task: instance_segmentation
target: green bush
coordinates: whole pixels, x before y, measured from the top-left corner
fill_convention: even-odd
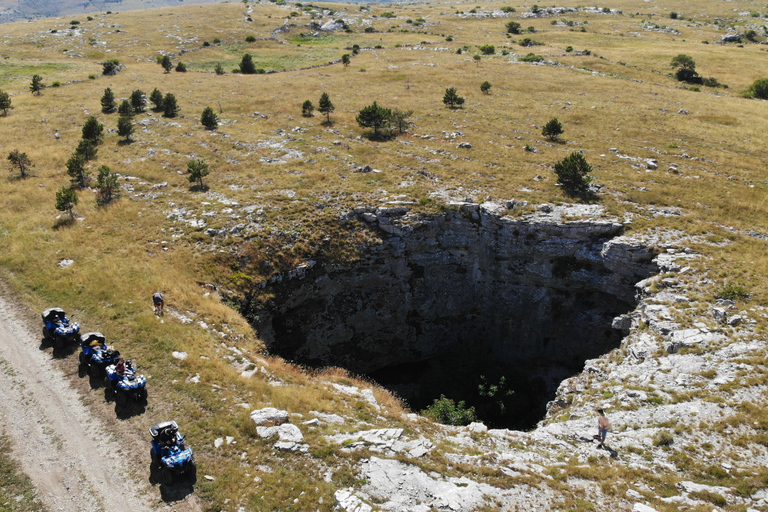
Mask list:
[[[748,296],[744,287],[742,286],[730,283],[727,283],[717,292],[716,297],[717,299],[736,300],[744,298]]]
[[[491,45],[487,44],[489,45],[483,45],[479,47],[479,50],[485,55],[491,55],[495,53],[495,46]]]
[[[251,35],[250,35],[245,38],[245,41],[251,43],[251,42],[255,42],[256,40],[255,36]]]
[[[558,178],[557,183],[570,195],[584,195],[588,193],[590,184],[592,179],[590,175],[592,168],[587,162],[583,154],[578,152],[574,152],[562,160],[554,165],[554,171]]]
[[[455,402],[442,395],[439,399],[435,399],[432,405],[422,411],[421,414],[439,423],[458,426],[467,425],[476,420],[475,411],[474,407],[467,408],[464,401]]]
[[[522,56],[519,60],[522,62],[540,62],[545,60],[543,56],[537,55],[533,53],[529,53],[523,57]]]
[[[768,79],[764,78],[763,79],[759,79],[754,82],[747,91],[747,95],[750,97],[760,99],[768,99]]]

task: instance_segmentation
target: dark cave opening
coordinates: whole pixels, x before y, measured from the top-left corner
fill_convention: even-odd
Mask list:
[[[434,217],[405,234],[383,236],[381,244],[369,248],[360,260],[344,264],[316,263],[296,277],[269,284],[274,299],[268,304],[245,303],[244,311],[272,353],[310,367],[338,366],[372,379],[401,397],[413,411],[420,411],[442,396],[474,406],[479,420],[494,428],[532,429],[544,416],[546,406],[564,379],[582,370],[585,360],[595,358],[621,345],[622,332],[611,328],[613,318],[635,308],[634,284],[655,272],[651,249],[614,242],[621,226],[583,226],[576,234],[569,226],[515,222],[494,216],[491,223],[475,222],[463,214]]]

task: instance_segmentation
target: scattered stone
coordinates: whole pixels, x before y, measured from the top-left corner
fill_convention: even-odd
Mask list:
[[[204,475],[204,478],[209,481],[213,481],[216,479],[213,476],[209,475]]]
[[[290,416],[288,412],[284,410],[279,410],[272,407],[269,407],[253,411],[250,416],[251,418],[257,426],[270,425],[281,425],[288,422],[290,418]]]
[[[282,425],[266,427],[262,426],[257,426],[257,434],[262,438],[267,439],[276,435],[278,435],[280,441],[286,441],[296,443],[303,441],[303,434],[297,426],[292,424],[282,424]]]
[[[59,267],[62,268],[67,268],[71,266],[74,262],[74,260],[70,259],[62,259],[58,264]]]
[[[223,445],[224,441],[224,439],[222,438],[216,438],[214,442],[214,447],[217,448],[218,448]]]
[[[635,503],[632,508],[632,512],[658,512],[657,510],[649,506],[639,503]]]
[[[334,498],[338,507],[339,507],[346,512],[372,512],[372,507],[366,504],[352,493],[350,489],[339,489],[334,494]]]
[[[189,355],[185,352],[181,352],[175,351],[173,353],[172,351],[172,356],[180,360],[185,360],[188,356]]]
[[[472,145],[468,142],[460,142],[457,147],[460,148],[467,149],[471,149],[472,147]]]

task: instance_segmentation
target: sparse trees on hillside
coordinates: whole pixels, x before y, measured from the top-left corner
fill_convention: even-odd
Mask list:
[[[40,75],[35,74],[32,78],[30,86],[30,91],[39,95],[41,94],[41,91],[45,86]]]
[[[116,104],[115,97],[113,93],[110,88],[106,88],[103,95],[101,99],[102,112],[106,113],[110,113],[116,111]]]
[[[171,60],[169,56],[168,55],[164,55],[163,57],[159,59],[159,62],[165,71],[165,73],[169,73],[172,68],[173,70],[173,65]]]
[[[459,107],[464,104],[465,98],[458,96],[457,89],[453,87],[446,89],[443,100],[443,103],[447,105],[450,108],[454,108]]]
[[[341,58],[341,61],[345,69],[350,63],[351,59],[349,54],[343,54]]]
[[[409,120],[414,111],[410,110],[405,111],[398,109],[392,109],[390,117],[390,123],[392,127],[402,134],[408,131],[408,128],[414,124],[413,122]]]
[[[311,117],[313,116],[314,106],[310,100],[307,100],[303,103],[302,108],[302,116],[307,117]]]
[[[392,113],[390,109],[379,106],[376,101],[373,104],[365,107],[360,111],[356,118],[356,120],[361,127],[372,127],[374,130],[374,137],[378,137],[380,128],[388,127],[391,119]]]
[[[211,107],[206,107],[202,113],[201,118],[201,124],[206,128],[210,130],[217,129],[219,120],[217,116]]]
[[[334,112],[335,108],[329,97],[327,93],[322,93],[319,102],[318,111],[328,116],[325,124],[331,125],[330,113]]]
[[[9,110],[13,108],[10,95],[6,92],[0,90],[0,108],[3,112],[3,116],[7,115]]]
[[[139,113],[143,112],[145,107],[147,103],[147,99],[145,94],[141,90],[137,89],[131,93],[130,101],[133,108],[134,112]]]
[[[542,130],[542,135],[549,138],[550,140],[554,141],[563,133],[563,129],[562,125],[556,117],[548,121]]]
[[[589,175],[592,171],[592,167],[588,164],[584,155],[578,152],[573,152],[562,160],[554,165],[554,171],[558,178],[557,183],[562,186],[566,193],[573,196],[585,196],[589,191],[589,185],[593,179]]]
[[[82,137],[83,139],[91,141],[94,145],[98,145],[101,140],[102,140],[104,127],[94,116],[90,116],[87,120],[83,127],[82,132]]]
[[[163,102],[164,98],[162,93],[156,88],[155,88],[150,95],[149,100],[154,106],[154,110],[159,111],[163,109]]]
[[[480,88],[481,92],[483,92],[485,94],[489,94],[490,90],[492,86],[491,86],[490,82],[486,81],[485,81],[481,84]]]
[[[163,100],[163,104],[164,116],[168,118],[172,118],[176,116],[180,110],[177,103],[175,96],[171,93],[167,93]]]
[[[696,64],[693,58],[685,54],[680,54],[673,58],[670,65],[677,70],[675,74],[676,80],[694,84],[701,84],[703,81],[702,77],[695,71]]]
[[[79,200],[77,194],[73,189],[66,187],[62,187],[56,194],[56,209],[62,212],[66,212],[70,215],[70,220],[74,220],[74,215],[73,208],[78,204]]]
[[[188,162],[187,171],[189,175],[188,180],[192,183],[197,183],[197,188],[201,190],[205,189],[203,182],[203,178],[209,174],[209,169],[208,164],[201,160],[197,159]]]
[[[19,173],[19,177],[23,179],[23,178],[27,177],[29,170],[32,165],[26,153],[21,153],[16,149],[9,153],[7,158],[10,162],[11,166],[11,172],[18,171]]]
[[[119,136],[124,137],[125,143],[130,142],[131,136],[134,132],[134,128],[130,117],[126,116],[121,116],[118,120],[117,127],[117,131]]]

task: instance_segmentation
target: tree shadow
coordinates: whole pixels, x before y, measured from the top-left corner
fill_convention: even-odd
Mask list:
[[[132,139],[122,139],[118,141],[118,145],[121,146],[125,146],[133,144],[135,141]]]
[[[192,192],[205,192],[209,190],[208,186],[204,184],[203,185],[195,184],[191,186],[190,186],[189,190]]]
[[[365,136],[368,140],[376,142],[386,142],[397,138],[397,134],[390,132],[368,132]]]
[[[63,216],[56,220],[53,226],[53,229],[56,230],[72,226],[76,223],[76,219],[67,215],[68,216]]]

